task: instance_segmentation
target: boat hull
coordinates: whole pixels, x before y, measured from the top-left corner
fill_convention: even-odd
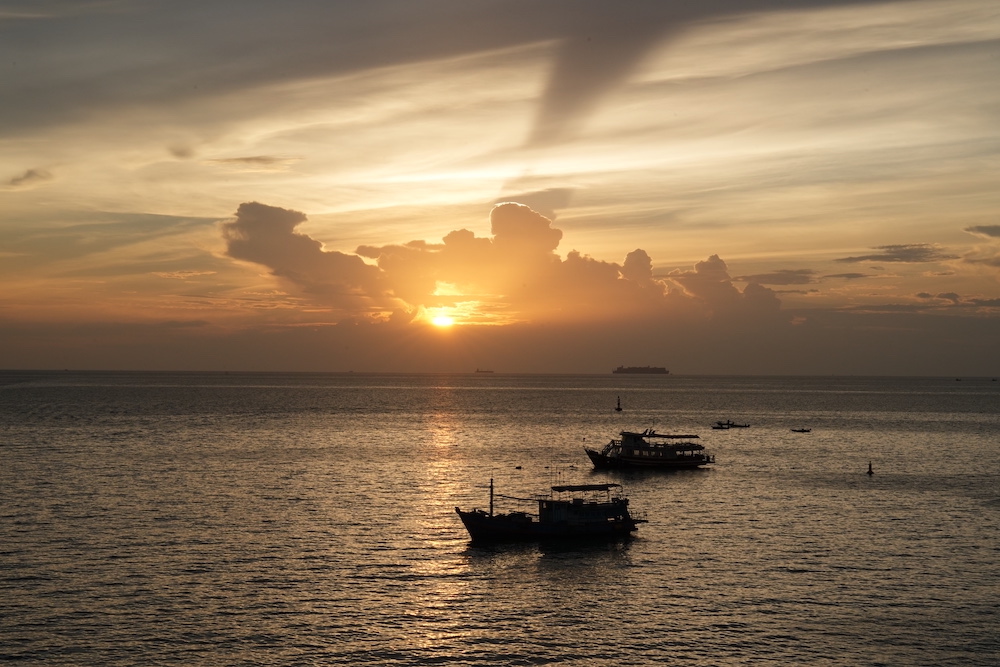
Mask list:
[[[593,541],[627,539],[637,528],[637,521],[630,518],[615,521],[542,524],[528,515],[517,513],[510,515],[505,514],[492,516],[482,511],[463,511],[456,507],[457,513],[465,526],[473,543],[487,543],[586,540]]]
[[[612,470],[617,469],[647,469],[670,470],[690,470],[712,463],[711,457],[705,455],[685,456],[660,458],[646,457],[634,457],[626,455],[608,456],[596,450],[585,448],[587,454],[596,469]]]

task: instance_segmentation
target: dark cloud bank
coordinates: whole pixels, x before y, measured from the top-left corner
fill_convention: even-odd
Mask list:
[[[0,95],[0,136],[96,114],[115,107],[161,107],[211,95],[231,93],[297,78],[335,77],[378,68],[552,43],[552,64],[527,141],[529,145],[553,144],[573,134],[609,92],[627,81],[648,52],[695,24],[756,11],[793,10],[829,5],[876,4],[876,0],[716,0],[689,2],[646,0],[612,4],[595,0],[493,0],[486,2],[431,0],[422,3],[295,0],[283,3],[174,1],[169,3],[27,3],[31,11],[12,12],[0,25],[0,53],[11,66],[5,71],[11,90],[30,92],[28,105],[23,94]],[[185,157],[187,149],[174,149]]]

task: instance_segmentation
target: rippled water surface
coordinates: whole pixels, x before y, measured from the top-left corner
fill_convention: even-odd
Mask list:
[[[706,378],[624,376],[132,374],[6,372],[0,380],[0,659],[13,664],[66,665],[423,665],[649,665],[996,665],[1000,651],[1000,383],[986,379]],[[627,543],[471,548],[453,507],[485,507],[491,476],[501,493],[525,497],[558,482],[620,481],[650,521]],[[710,469],[678,473],[593,473],[582,447],[602,445],[620,430],[698,433],[718,461]],[[711,430],[721,418],[753,424],[750,429]]]

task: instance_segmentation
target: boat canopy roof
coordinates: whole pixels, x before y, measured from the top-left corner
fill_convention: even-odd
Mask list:
[[[604,483],[600,484],[570,485],[557,485],[551,487],[552,491],[559,492],[595,491],[607,491],[613,488],[620,487],[622,485],[615,483]]]
[[[649,438],[682,439],[700,438],[695,434],[663,434],[657,433],[651,429],[646,430],[646,431],[639,433],[627,431],[623,431],[618,434],[624,437],[630,436],[644,438]]]

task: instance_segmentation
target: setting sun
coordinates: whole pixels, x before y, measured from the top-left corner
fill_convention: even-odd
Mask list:
[[[441,315],[433,317],[431,321],[434,326],[441,327],[450,327],[455,323],[454,318],[448,316]]]

